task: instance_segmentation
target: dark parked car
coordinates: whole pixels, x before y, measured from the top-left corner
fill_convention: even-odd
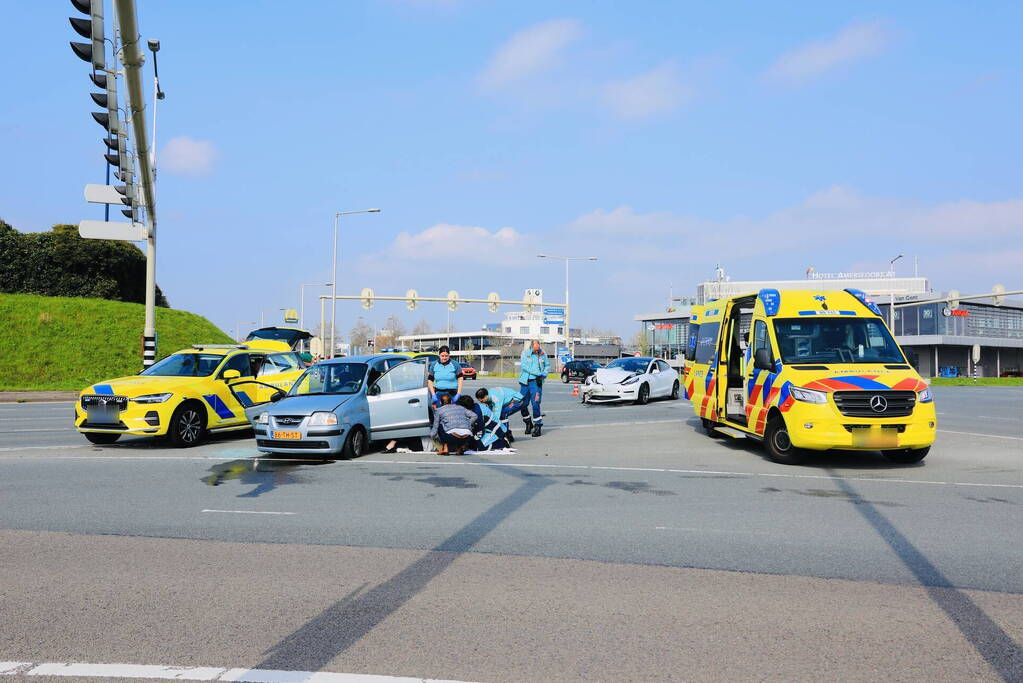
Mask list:
[[[565,364],[562,370],[561,375],[562,382],[567,383],[573,380],[584,380],[595,373],[602,366],[595,361],[589,360],[571,361]]]

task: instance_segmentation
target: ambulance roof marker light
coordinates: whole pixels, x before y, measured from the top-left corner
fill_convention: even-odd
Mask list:
[[[845,291],[853,296],[869,310],[876,315],[881,316],[882,314],[879,308],[870,298],[866,293],[861,290],[852,288],[846,288]]]
[[[780,305],[780,294],[777,289],[769,288],[764,288],[758,293],[758,297],[763,303],[766,315],[770,317],[777,315]]]

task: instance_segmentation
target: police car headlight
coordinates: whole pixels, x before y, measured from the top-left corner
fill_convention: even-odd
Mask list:
[[[166,402],[172,395],[172,393],[163,393],[159,394],[154,394],[144,395],[132,398],[131,401],[140,404],[152,404]]]
[[[923,403],[928,403],[933,401],[932,393],[930,388],[926,388],[918,392],[918,402]]]
[[[792,387],[790,390],[793,397],[797,400],[808,403],[823,404],[827,402],[827,395],[823,392],[797,387]]]
[[[314,412],[311,416],[308,425],[311,426],[320,426],[335,425],[338,423],[337,416],[332,412]]]
[[[255,421],[259,424],[269,424],[269,411],[264,411],[259,413]]]

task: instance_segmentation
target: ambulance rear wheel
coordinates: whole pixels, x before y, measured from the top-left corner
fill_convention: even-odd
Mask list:
[[[806,458],[806,453],[793,445],[783,418],[777,415],[768,420],[764,436],[764,443],[771,460],[780,464],[795,465],[803,463]]]
[[[705,418],[701,418],[703,427],[707,433],[711,438],[720,439],[725,437],[725,435],[717,431],[717,423],[711,420]]]
[[[882,451],[882,455],[891,462],[902,464],[911,464],[919,462],[925,458],[929,452],[930,447],[918,449],[909,449],[887,450]]]
[[[102,445],[115,443],[121,435],[117,433],[99,433],[85,432],[84,435],[88,441],[94,444],[100,444]]]

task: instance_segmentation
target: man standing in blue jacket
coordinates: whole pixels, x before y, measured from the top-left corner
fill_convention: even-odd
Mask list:
[[[522,353],[520,358],[521,370],[519,378],[520,392],[526,399],[521,409],[527,432],[536,437],[541,436],[542,420],[541,403],[543,382],[549,370],[548,358],[539,341],[534,339]],[[532,420],[529,416],[529,409],[532,405]]]

